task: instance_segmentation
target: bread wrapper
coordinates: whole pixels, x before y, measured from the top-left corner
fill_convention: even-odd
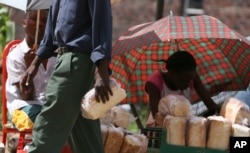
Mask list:
[[[231,121],[233,123],[242,125],[246,126],[250,126],[250,110],[248,105],[241,101],[235,98],[232,97],[228,99],[223,103],[220,113],[220,115]]]
[[[166,141],[166,143],[174,145],[178,145],[185,146],[185,140],[186,130],[187,118],[185,117],[180,117],[167,115],[164,120],[164,121],[163,125],[166,130],[167,134]]]
[[[124,129],[128,128],[129,125],[137,119],[127,110],[123,108],[118,106],[115,106],[111,108],[111,110],[113,115],[114,121],[113,119],[113,124],[119,127],[123,127]]]
[[[175,116],[186,117],[191,115],[191,105],[189,100],[183,96],[181,95],[180,95],[171,94],[164,97],[159,101],[158,110],[160,113],[161,114],[166,116],[167,115]]]
[[[250,128],[239,124],[233,124],[232,127],[232,132],[231,136],[236,137],[250,137]]]
[[[207,119],[204,117],[193,116],[189,118],[188,121],[186,132],[186,146],[198,147],[205,148],[206,146],[206,142],[207,124]]]
[[[227,119],[221,116],[210,116],[208,117],[207,118],[209,123],[207,141],[207,148],[214,149],[225,150],[229,149],[230,137],[232,129],[232,123]]]
[[[126,94],[125,90],[120,87],[120,83],[119,85],[114,78],[110,78],[110,86],[113,93],[112,97],[110,94],[109,99],[109,101],[104,102],[106,103],[101,102],[97,102],[95,98],[95,88],[92,89],[85,94],[82,100],[81,104],[81,108],[82,116],[89,119],[93,119],[94,120],[99,118],[114,106],[121,102],[125,97],[126,99]],[[98,84],[102,83],[101,80],[98,80],[97,83]]]

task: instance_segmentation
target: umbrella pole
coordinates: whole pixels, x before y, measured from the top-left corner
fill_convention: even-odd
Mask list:
[[[141,121],[140,116],[139,116],[135,106],[136,105],[132,103],[131,105],[130,103],[131,110],[133,114],[136,119],[136,123],[139,129],[142,131],[144,127],[143,126]]]
[[[36,50],[37,50],[38,46],[38,34],[39,30],[40,18],[40,10],[38,10],[37,13],[36,27],[35,40],[34,44],[33,45],[33,49]]]
[[[158,20],[162,18],[163,16],[164,0],[157,0],[157,4],[156,13],[156,20]]]

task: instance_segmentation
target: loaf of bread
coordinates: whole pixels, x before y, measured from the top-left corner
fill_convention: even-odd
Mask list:
[[[163,115],[179,116],[186,117],[191,115],[191,105],[189,100],[183,96],[181,95],[177,95],[171,94],[162,98],[159,102],[158,109],[159,113],[161,113]]]
[[[113,115],[113,124],[119,127],[123,127],[125,129],[133,122],[137,119],[127,110],[123,108],[118,106],[115,106],[111,108],[111,111]]]
[[[97,102],[95,98],[95,88],[91,89],[90,91],[85,94],[82,100],[81,107],[82,116],[89,119],[96,119],[100,118],[100,117],[114,106],[119,103],[126,97],[126,93],[124,89],[122,89],[115,79],[111,78],[110,81],[111,91],[112,89],[113,94],[114,95],[110,96],[108,101],[104,103],[102,102]]]
[[[155,115],[155,125],[158,127],[163,127],[163,123],[166,116],[162,114],[159,112],[158,111]]]
[[[164,120],[164,125],[163,125],[165,128],[167,133],[166,142],[166,143],[176,145],[180,145],[185,146],[185,139],[187,119],[186,117],[179,117],[167,115]]]
[[[250,128],[242,125],[237,124],[233,124],[232,127],[232,135],[230,136],[237,137],[250,137]]]
[[[130,135],[125,135],[124,138],[121,148],[119,153],[138,153],[140,149],[141,145],[141,143],[139,139],[132,134],[128,134]]]
[[[250,124],[250,110],[248,105],[241,101],[237,99],[232,97],[232,98],[227,99],[223,104],[221,108],[220,115],[231,121],[232,123],[236,123],[242,125],[249,126]]]
[[[200,147],[205,148],[206,146],[206,141],[207,123],[207,119],[203,117],[193,116],[188,119],[186,134],[186,144],[187,146]]]
[[[230,138],[232,127],[232,123],[228,120],[221,116],[210,116],[207,118],[209,123],[208,131],[207,148],[223,150],[227,150],[229,147]]]
[[[110,110],[109,110],[101,116],[100,119],[101,124],[106,125],[113,125],[114,120],[114,116],[112,111]]]
[[[138,138],[141,144],[140,149],[138,152],[139,153],[147,153],[148,143],[148,139],[145,135],[141,134],[135,134],[134,136]]]
[[[119,127],[110,126],[108,132],[108,133],[105,144],[105,153],[119,153],[119,151],[121,148],[123,141],[124,133],[123,128]]]
[[[105,144],[108,134],[109,128],[109,126],[101,124],[101,133],[103,141],[103,144]]]

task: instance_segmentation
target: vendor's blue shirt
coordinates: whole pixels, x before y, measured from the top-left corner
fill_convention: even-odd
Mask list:
[[[49,13],[47,21],[46,29],[44,37],[37,51],[37,55],[42,58],[48,58],[54,55],[54,51],[59,47],[67,47],[74,48],[79,51],[87,53],[91,53],[91,58],[93,62],[95,62],[102,58],[106,58],[110,59],[111,54],[112,40],[112,15],[111,11],[110,0],[53,0]]]

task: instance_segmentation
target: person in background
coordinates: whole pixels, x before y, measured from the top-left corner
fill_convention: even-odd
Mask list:
[[[22,21],[23,27],[25,31],[25,37],[22,42],[17,45],[7,56],[6,67],[8,76],[6,82],[6,90],[7,108],[11,117],[11,120],[16,128],[21,131],[33,128],[33,124],[35,121],[37,115],[41,110],[42,105],[46,102],[45,99],[45,92],[49,77],[50,77],[53,71],[55,62],[55,58],[51,58],[39,66],[37,74],[30,86],[29,90],[24,91],[20,89],[20,84],[22,77],[21,77],[29,66],[32,60],[34,59],[36,50],[32,47],[35,45],[36,34],[36,30],[38,30],[37,43],[39,43],[43,37],[45,29],[47,18],[48,10],[40,10],[40,18],[37,17],[38,11],[28,11],[26,14],[26,18]],[[39,28],[36,27],[37,19],[39,22]]]
[[[95,86],[96,92],[95,98],[99,102],[104,102],[108,101],[110,96],[113,94],[109,84],[109,80],[111,72],[109,65],[111,58],[112,36],[112,16],[110,0],[54,0],[50,8],[44,37],[39,47],[35,58],[26,72],[21,83],[22,90],[27,91],[37,73],[39,67],[42,62],[52,56],[55,49],[58,53],[55,68],[47,86],[46,93],[46,102],[36,119],[32,134],[33,140],[28,150],[29,153],[58,153],[63,146],[65,141],[69,138],[69,143],[73,153],[104,153],[103,141],[101,135],[100,123],[99,119],[95,120],[85,119],[81,114],[81,102],[82,98],[94,85],[96,66],[103,83],[101,86]]]
[[[169,57],[165,62],[167,71],[162,70],[154,72],[148,79],[145,85],[145,89],[148,95],[149,99],[149,105],[150,111],[146,126],[155,126],[155,115],[158,111],[158,107],[160,99],[169,94],[175,94],[182,95],[191,101],[191,91],[195,89],[197,93],[204,102],[204,103],[210,112],[212,114],[218,111],[219,107],[211,98],[208,93],[204,87],[200,78],[196,70],[197,65],[195,60],[193,56],[189,52],[185,51],[177,51]]]

